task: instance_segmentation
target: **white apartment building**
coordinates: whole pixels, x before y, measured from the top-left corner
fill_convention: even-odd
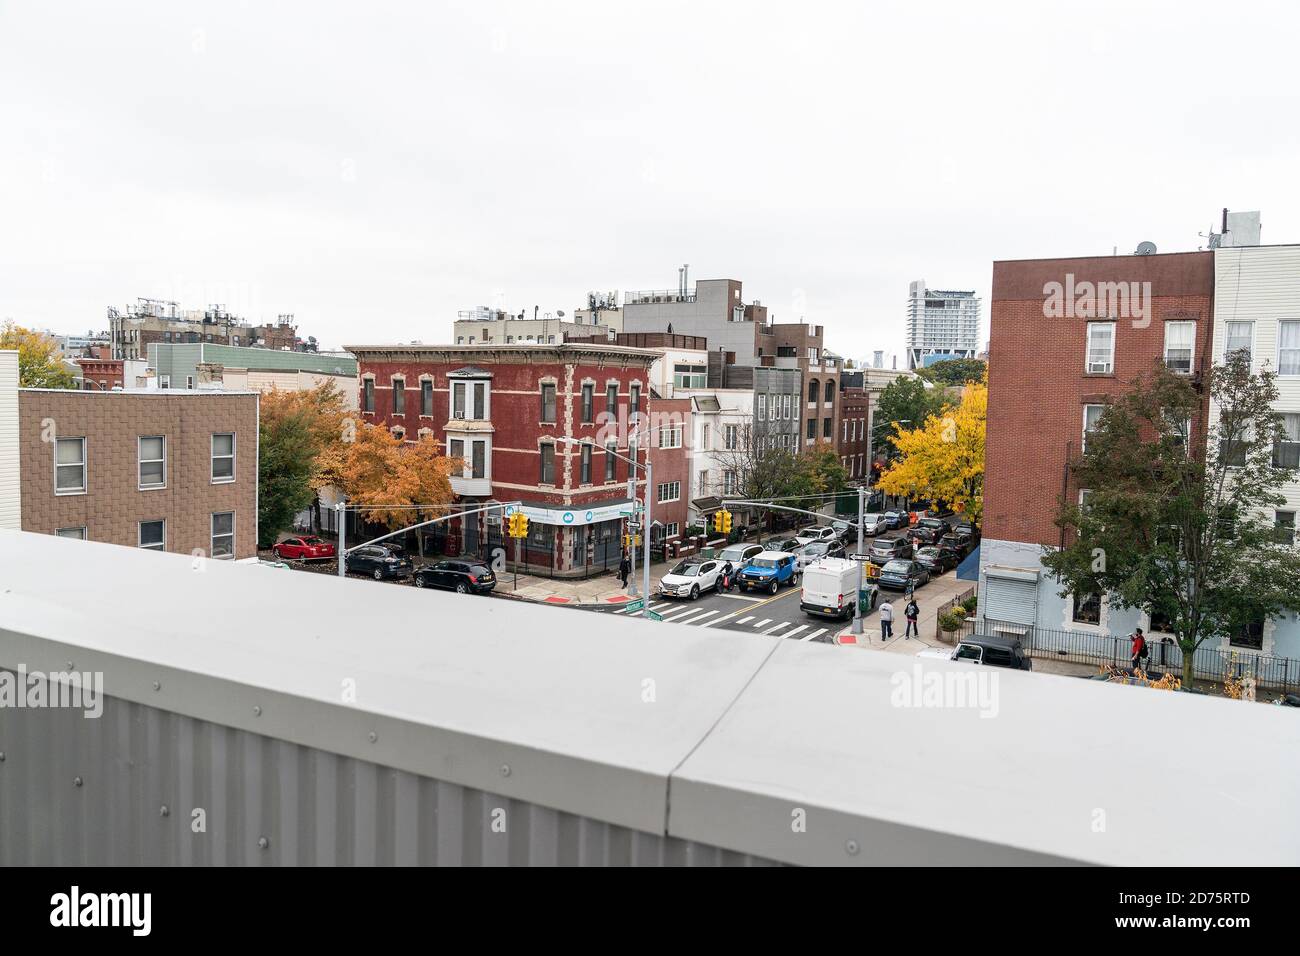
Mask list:
[[[1283,417],[1286,438],[1275,445],[1274,464],[1289,471],[1289,479],[1283,489],[1287,503],[1276,509],[1273,517],[1281,533],[1296,542],[1295,529],[1300,507],[1300,245],[1255,246],[1215,248],[1215,285],[1212,360],[1220,364],[1229,352],[1239,349],[1249,350],[1256,373],[1266,368],[1277,373],[1276,383],[1280,394],[1276,407]],[[1300,658],[1300,620],[1287,616],[1259,622],[1258,651],[1266,655]],[[1212,423],[1217,419],[1217,409],[1212,403],[1209,415]]]
[[[679,389],[674,393],[677,398],[690,397],[692,404],[692,438],[689,450],[691,483],[689,499],[688,520],[691,525],[703,525],[705,515],[716,508],[716,503],[708,500],[735,493],[737,478],[731,467],[734,463],[734,452],[743,445],[747,429],[754,428],[755,394],[751,388],[739,389]]]
[[[910,283],[906,330],[907,368],[912,370],[946,359],[975,357],[979,349],[980,301],[973,291],[945,291],[927,289],[924,279]]]

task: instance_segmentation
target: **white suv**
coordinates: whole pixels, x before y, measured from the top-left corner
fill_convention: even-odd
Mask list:
[[[660,581],[659,591],[663,596],[698,598],[701,592],[708,590],[720,590],[723,563],[714,559],[700,560],[686,559],[678,562]]]
[[[838,533],[832,525],[811,527],[800,531],[796,536],[796,540],[805,545],[812,542],[838,540]]]

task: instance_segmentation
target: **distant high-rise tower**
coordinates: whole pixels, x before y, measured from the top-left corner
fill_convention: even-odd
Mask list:
[[[927,289],[923,279],[910,283],[907,323],[907,366],[910,371],[942,360],[957,358],[974,358],[977,352],[980,315],[980,302],[973,291],[944,291]]]

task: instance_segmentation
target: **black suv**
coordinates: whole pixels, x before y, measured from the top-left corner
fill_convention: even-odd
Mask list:
[[[1018,638],[986,635],[963,638],[954,651],[951,659],[971,662],[979,664],[1025,670],[1032,670],[1032,661],[1024,652],[1023,646]]]
[[[909,536],[924,544],[936,544],[942,537],[950,532],[951,527],[948,521],[942,518],[932,517],[920,518],[908,532]]]
[[[444,560],[431,565],[423,566],[414,572],[414,585],[419,588],[427,587],[448,589],[461,593],[483,594],[493,590],[496,583],[495,574],[486,566],[477,562],[454,560]]]
[[[350,573],[361,573],[370,575],[376,580],[383,580],[387,578],[404,578],[410,575],[414,564],[402,549],[389,545],[375,544],[361,546],[345,555],[345,572]]]

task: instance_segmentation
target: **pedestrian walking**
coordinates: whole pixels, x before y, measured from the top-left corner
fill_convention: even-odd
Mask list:
[[[1131,665],[1132,669],[1137,669],[1142,661],[1148,656],[1147,646],[1142,628],[1138,627],[1132,636],[1131,653]]]
[[[906,626],[905,635],[905,639],[909,639],[914,634],[919,637],[919,628],[918,624],[919,614],[919,605],[909,594],[909,599],[905,609]]]
[[[631,569],[631,564],[626,551],[622,553],[618,571],[621,581],[623,589],[627,589],[629,576]]]
[[[893,609],[892,604],[887,600],[879,606],[882,640],[885,641],[892,637]]]

